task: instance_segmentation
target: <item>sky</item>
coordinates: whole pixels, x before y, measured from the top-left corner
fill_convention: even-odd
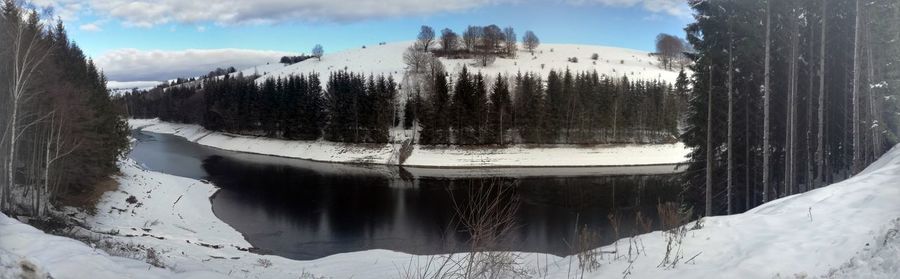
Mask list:
[[[54,14],[64,20],[70,36],[104,71],[111,80],[116,82],[157,81],[179,77],[200,75],[218,67],[245,68],[277,61],[280,56],[308,53],[315,44],[323,45],[326,53],[386,42],[415,40],[421,25],[430,25],[437,31],[448,27],[460,34],[466,26],[495,24],[501,27],[512,26],[520,36],[527,30],[533,30],[543,43],[557,43],[603,45],[652,51],[656,34],[664,33],[684,36],[684,27],[692,20],[686,0],[254,0],[30,0],[36,9],[51,8]]]

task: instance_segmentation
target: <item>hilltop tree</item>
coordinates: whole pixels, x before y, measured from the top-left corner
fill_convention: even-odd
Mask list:
[[[417,44],[420,49],[421,47],[423,51],[428,52],[428,48],[434,43],[435,37],[435,33],[432,27],[423,25],[421,28],[417,38]]]
[[[324,49],[321,44],[318,44],[314,46],[312,50],[312,56],[317,58],[320,62],[324,54]]]
[[[673,64],[684,51],[684,47],[682,43],[682,40],[675,36],[663,33],[658,35],[656,39],[656,51],[662,68],[667,69],[672,69]]]
[[[464,31],[463,36],[463,42],[464,46],[467,50],[471,52],[476,50],[477,45],[483,36],[483,28],[476,26],[468,26],[468,28]]]
[[[493,52],[497,51],[500,47],[505,38],[503,31],[496,25],[492,24],[483,28],[482,37],[482,48],[487,52]]]
[[[442,30],[440,41],[440,43],[443,51],[448,52],[455,51],[458,47],[458,43],[459,38],[457,34],[449,28],[446,28]]]
[[[524,44],[526,49],[530,51],[532,55],[534,54],[534,50],[540,45],[540,41],[538,37],[533,32],[529,30],[525,34],[523,38],[523,42]]]
[[[504,40],[506,54],[511,57],[515,57],[517,49],[517,35],[512,27],[504,27],[504,32],[505,42]]]

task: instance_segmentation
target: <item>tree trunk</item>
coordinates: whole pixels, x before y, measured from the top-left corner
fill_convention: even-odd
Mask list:
[[[770,139],[770,87],[771,45],[771,0],[767,0],[766,7],[766,23],[765,42],[764,97],[764,117],[763,140],[763,169],[762,188],[763,186],[762,198],[763,202],[767,202],[769,198],[768,194],[770,174],[770,158],[771,154]]]
[[[818,73],[819,77],[818,115],[817,139],[816,150],[817,175],[815,188],[824,184],[826,168],[825,165],[825,158],[824,154],[825,150],[824,134],[825,128],[825,116],[824,112],[825,104],[825,74],[827,28],[827,11],[828,1],[823,1],[822,20],[821,29],[819,67]]]
[[[860,110],[859,97],[860,79],[860,41],[861,37],[860,31],[862,7],[862,3],[861,0],[856,0],[856,15],[855,20],[854,43],[853,76],[853,89],[851,99],[852,97],[852,142],[853,158],[852,173],[855,174],[861,170],[862,164],[861,160],[862,150],[860,139]]]
[[[706,133],[707,137],[706,158],[706,172],[705,211],[705,216],[712,216],[712,173],[713,169],[712,158],[712,104],[713,85],[712,80],[713,69],[711,65],[709,68],[709,87],[707,108],[707,128]]]
[[[807,115],[805,147],[806,172],[804,184],[802,191],[804,192],[812,189],[812,182],[814,178],[814,147],[812,138],[814,121],[813,120],[814,117],[813,112],[814,107],[813,96],[813,89],[815,85],[815,77],[813,73],[815,72],[815,64],[811,60],[808,64],[809,67],[808,72],[807,105],[806,117]],[[811,27],[809,30],[810,42],[814,41],[815,29]],[[808,54],[812,57],[815,51],[813,43],[809,43],[809,47]]]
[[[866,46],[867,52],[868,83],[867,90],[868,96],[870,125],[868,128],[871,132],[872,155],[871,160],[873,163],[883,153],[881,141],[881,124],[879,110],[878,111],[880,97],[876,97],[874,85],[875,81],[875,72],[872,45],[871,28],[868,21],[866,21],[866,38],[867,42]]]
[[[796,103],[796,99],[798,84],[798,62],[797,64],[799,46],[799,23],[796,17],[797,14],[795,9],[791,14],[791,24],[792,28],[791,35],[791,48],[789,82],[789,94],[787,104],[788,122],[786,126],[785,163],[785,180],[782,195],[786,196],[794,194],[795,170],[795,158],[796,152],[795,147]]]
[[[733,100],[733,69],[733,39],[729,43],[729,49],[728,88],[728,126],[727,161],[727,175],[726,198],[726,204],[727,208],[726,211],[728,215],[732,215],[733,179]]]

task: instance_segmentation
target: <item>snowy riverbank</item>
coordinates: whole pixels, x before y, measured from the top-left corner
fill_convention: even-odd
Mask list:
[[[629,278],[771,278],[775,277],[896,278],[900,273],[900,218],[900,147],[896,147],[859,175],[837,184],[770,202],[743,214],[704,218],[701,228],[687,231],[680,247],[682,257],[676,267],[660,268],[666,249],[665,232],[655,232],[621,240],[615,244],[600,248],[605,255],[596,271],[585,273],[584,278],[618,278],[627,273]],[[217,188],[199,181],[142,170],[134,162],[120,162],[119,190],[105,194],[98,206],[98,214],[84,218],[85,224],[101,235],[118,242],[139,244],[159,252],[159,259],[169,270],[154,268],[140,262],[114,257],[73,240],[47,235],[0,214],[0,276],[14,276],[21,273],[21,263],[26,262],[58,278],[79,278],[88,273],[93,278],[296,278],[306,276],[325,276],[329,278],[396,278],[404,271],[425,263],[429,257],[382,250],[374,250],[336,255],[312,261],[295,261],[275,256],[259,255],[244,251],[250,246],[239,233],[214,216],[209,198]],[[578,264],[577,258],[523,253],[519,262],[522,268],[541,278],[570,278]],[[629,247],[638,249],[641,253],[628,253]]]
[[[684,162],[689,151],[682,143],[670,144],[638,145],[612,145],[539,147],[513,146],[506,148],[462,148],[426,147],[416,146],[403,165],[410,167],[430,168],[523,167],[588,167],[672,165]],[[139,128],[149,132],[175,135],[199,144],[225,150],[325,162],[397,165],[400,146],[391,144],[347,144],[324,141],[292,141],[236,135],[208,131],[197,125],[168,123],[153,119],[149,120],[131,119],[128,124],[134,129]]]

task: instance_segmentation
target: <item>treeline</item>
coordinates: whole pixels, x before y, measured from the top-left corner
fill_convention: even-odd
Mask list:
[[[485,26],[468,26],[461,35],[448,28],[442,29],[439,38],[431,26],[421,26],[415,45],[411,47],[409,51],[417,51],[434,54],[439,57],[447,57],[455,59],[468,58],[475,58],[482,67],[492,64],[498,56],[512,58],[516,56],[518,48],[518,40],[517,35],[513,27],[507,27],[502,29],[496,25],[492,24]],[[524,47],[533,54],[535,49],[539,46],[541,40],[531,31],[527,31],[522,38]],[[436,43],[440,48],[431,48]]]
[[[315,58],[317,56],[307,55],[300,55],[298,56],[285,56],[281,57],[279,63],[281,63],[287,65],[295,64],[312,58]]]
[[[519,143],[538,144],[657,143],[674,142],[680,113],[687,96],[687,80],[683,72],[676,87],[660,81],[632,81],[601,76],[596,73],[551,72],[546,82],[535,74],[520,74],[513,78],[501,76],[490,78],[464,69],[453,78],[441,70],[429,78],[428,91],[413,91],[403,107],[398,104],[398,86],[391,77],[368,77],[348,72],[338,72],[330,74],[324,91],[316,74],[266,80],[262,83],[240,76],[208,80],[200,87],[157,88],[148,92],[125,93],[119,100],[134,118],[159,118],[164,121],[200,124],[209,130],[295,140],[315,140],[321,138],[329,141],[353,143],[384,143],[391,142],[390,129],[401,126],[419,136],[413,140],[425,145],[502,145]]]
[[[697,52],[689,56],[693,61],[693,88],[685,133],[681,137],[685,144],[694,149],[685,177],[686,197],[705,209],[706,215],[740,212],[765,202],[830,184],[856,174],[898,142],[898,91],[900,87],[900,2],[893,0],[858,1],[854,0],[828,1],[801,0],[779,1],[698,1],[690,3],[695,12],[695,22],[687,26],[687,38]]]
[[[464,67],[451,87],[444,74],[435,75],[430,96],[426,99],[420,95],[407,105],[405,125],[409,128],[414,122],[409,119],[414,118],[421,126],[421,144],[455,144],[460,145],[483,144],[503,145],[513,143],[547,144],[648,143],[672,142],[677,130],[680,103],[686,102],[687,80],[683,78],[679,91],[662,81],[630,81],[626,78],[615,79],[588,72],[579,73],[550,71],[546,84],[541,77],[533,74],[518,74],[511,82],[505,77],[497,75],[490,87],[487,78],[478,73],[472,74]]]
[[[398,86],[391,77],[367,77],[347,72],[332,73],[327,82],[328,91],[323,91],[318,74],[301,75],[275,79],[268,79],[258,85],[254,79],[241,76],[206,80],[203,85],[195,88],[179,87],[154,89],[148,92],[134,92],[126,94],[118,100],[134,118],[159,118],[163,121],[200,124],[208,130],[292,140],[316,140],[320,138],[336,142],[361,143],[385,143],[389,141],[389,129],[395,125],[397,111],[396,107]]]
[[[45,26],[38,12],[23,9],[12,0],[4,0],[0,20],[0,105],[0,126],[5,127],[0,143],[0,212],[39,217],[46,217],[52,204],[69,196],[91,191],[117,171],[117,159],[128,147],[127,126],[109,96],[104,76],[91,61],[87,60],[81,49],[68,39],[63,23],[59,22],[54,26]]]

